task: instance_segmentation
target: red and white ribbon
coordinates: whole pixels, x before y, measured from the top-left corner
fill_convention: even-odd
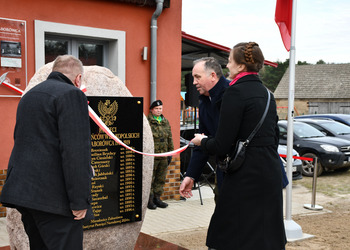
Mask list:
[[[314,161],[314,159],[313,158],[296,156],[292,156],[293,159],[298,159],[308,161]],[[287,155],[283,154],[280,154],[280,157],[285,158],[287,158]]]
[[[103,122],[94,111],[90,106],[88,106],[89,114],[90,118],[110,137],[119,144],[124,147],[136,153],[148,156],[163,157],[172,156],[180,153],[187,149],[187,148],[190,145],[188,144],[176,150],[168,152],[162,153],[146,153],[138,151],[129,146],[125,144],[110,131],[110,130]],[[24,91],[20,89],[5,81],[6,75],[8,73],[6,73],[0,77],[0,85],[2,84],[19,93],[23,95]],[[81,87],[82,92],[86,92],[86,88],[83,84]]]
[[[186,145],[176,150],[168,152],[162,153],[146,153],[138,151],[125,144],[113,134],[110,130],[97,115],[94,111],[90,106],[88,106],[89,110],[89,115],[92,120],[110,137],[119,144],[124,147],[130,150],[139,154],[150,156],[161,157],[163,157],[175,155],[184,151],[189,145],[189,144]]]
[[[0,85],[2,84],[7,87],[22,95],[23,94],[23,90],[20,89],[14,86],[7,82],[6,83],[6,79],[8,72],[4,73],[4,74],[0,76]]]
[[[23,90],[20,89],[4,81],[4,82],[1,83],[6,86],[20,94],[23,94]]]

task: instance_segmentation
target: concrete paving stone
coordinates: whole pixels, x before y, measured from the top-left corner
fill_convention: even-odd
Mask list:
[[[9,244],[9,238],[6,227],[6,219],[7,218],[3,217],[1,218],[0,219],[0,247],[8,246]]]

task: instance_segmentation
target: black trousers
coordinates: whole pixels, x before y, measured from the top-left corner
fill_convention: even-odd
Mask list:
[[[17,207],[17,209],[22,215],[22,220],[26,232],[29,238],[30,245],[30,249],[35,250],[82,250],[83,235],[82,220],[78,221],[71,217],[48,213],[41,211],[21,207]]]

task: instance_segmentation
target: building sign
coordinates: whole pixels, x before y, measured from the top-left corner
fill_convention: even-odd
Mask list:
[[[91,154],[92,166],[95,171],[95,176],[92,180],[92,205],[93,213],[95,218],[89,221],[84,224],[84,229],[93,229],[141,220],[142,210],[142,156],[119,145],[107,135],[91,120],[91,139],[92,147]],[[143,138],[143,99],[138,97],[88,97],[90,107],[94,110],[101,119],[118,138],[131,147],[142,152]]]
[[[0,18],[0,75],[2,75],[8,71],[5,81],[23,90],[27,87],[27,76],[26,53],[26,22],[21,20],[16,20],[10,19]],[[12,91],[4,86],[0,86],[0,96],[6,96],[4,97],[14,96]]]

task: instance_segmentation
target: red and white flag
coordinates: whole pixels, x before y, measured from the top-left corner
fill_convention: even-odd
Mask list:
[[[279,28],[281,34],[282,40],[287,51],[290,51],[291,39],[291,32],[292,18],[293,0],[277,0],[276,4],[275,17],[275,21]]]

